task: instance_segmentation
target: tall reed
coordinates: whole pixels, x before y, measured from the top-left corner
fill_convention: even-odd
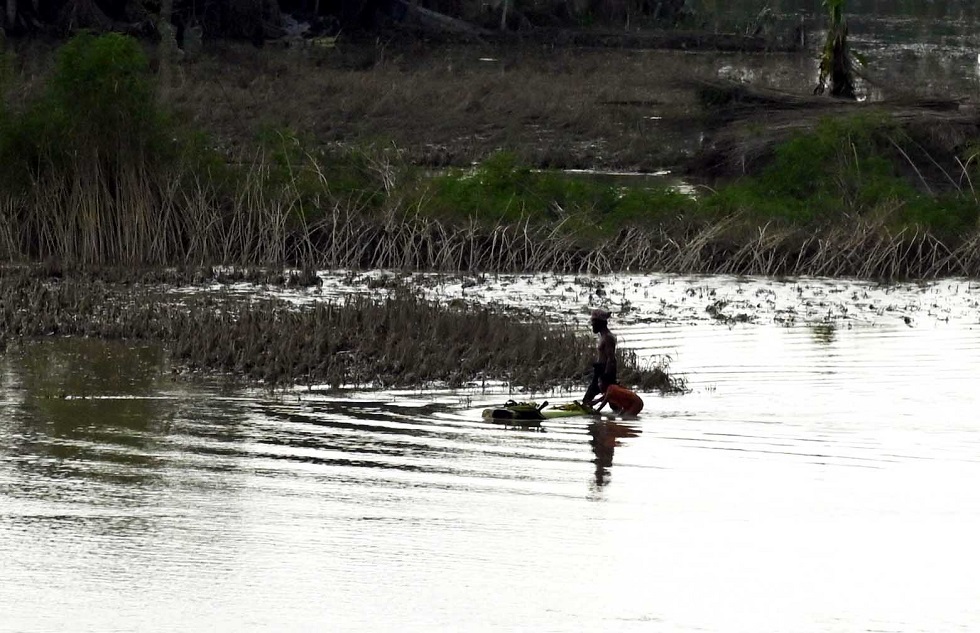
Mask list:
[[[763,224],[739,212],[713,219],[625,227],[612,236],[589,237],[525,219],[514,222],[440,219],[426,215],[424,208],[393,205],[380,210],[353,201],[323,200],[327,207],[314,209],[291,184],[271,194],[262,181],[262,164],[256,164],[231,198],[225,195],[213,181],[191,174],[165,189],[119,177],[132,195],[125,203],[105,189],[86,189],[75,180],[35,190],[27,206],[23,201],[0,196],[0,253],[8,260],[50,259],[91,264],[226,264],[275,267],[525,272],[550,271],[599,274],[617,271],[699,273],[854,276],[885,279],[980,275],[980,233],[974,230],[954,242],[913,226],[897,227],[886,215],[844,218],[818,228],[774,222]],[[124,224],[113,215],[122,204],[130,211]]]

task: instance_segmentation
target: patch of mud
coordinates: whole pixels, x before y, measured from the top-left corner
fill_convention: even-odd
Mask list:
[[[599,305],[612,311],[616,322],[623,325],[713,323],[731,327],[741,324],[776,324],[789,327],[831,324],[846,327],[876,327],[899,324],[910,327],[939,327],[945,324],[980,324],[980,283],[961,278],[922,283],[882,283],[854,280],[815,278],[775,279],[762,277],[684,276],[660,274],[589,276],[543,274],[535,275],[454,275],[382,271],[360,272],[319,272],[321,284],[311,289],[267,290],[245,283],[232,287],[231,291],[249,294],[268,292],[299,305],[353,294],[380,295],[408,286],[437,301],[520,308],[558,323],[576,323],[586,328],[590,309]]]

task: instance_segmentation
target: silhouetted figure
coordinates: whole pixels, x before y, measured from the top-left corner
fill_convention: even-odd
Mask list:
[[[599,382],[602,378],[608,384],[617,384],[617,370],[616,351],[617,337],[608,330],[608,321],[611,315],[607,310],[597,309],[592,311],[590,320],[592,331],[598,335],[596,360],[593,364],[593,376],[582,400],[583,404],[592,401],[600,392]]]

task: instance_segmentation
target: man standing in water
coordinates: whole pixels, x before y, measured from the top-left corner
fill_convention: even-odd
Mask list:
[[[591,314],[591,323],[592,331],[598,335],[596,360],[593,364],[593,376],[583,399],[583,404],[591,402],[600,392],[599,381],[603,380],[606,384],[617,384],[617,372],[616,349],[617,337],[608,330],[608,321],[611,315],[608,311],[601,309],[594,309]]]

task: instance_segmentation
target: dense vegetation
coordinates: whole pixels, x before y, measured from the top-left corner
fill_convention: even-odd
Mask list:
[[[723,187],[705,205],[716,210],[744,211],[761,223],[773,221],[817,228],[823,225],[846,223],[849,218],[862,217],[878,219],[893,230],[920,229],[952,242],[976,229],[979,207],[972,181],[979,175],[972,147],[966,147],[963,156],[945,155],[942,159],[951,163],[947,172],[939,162],[926,163],[925,150],[917,139],[886,116],[878,115],[822,119],[812,131],[796,135],[776,148],[770,160],[754,175]],[[911,159],[912,154],[923,159],[921,167]],[[928,179],[921,170],[929,171]]]
[[[503,151],[474,168],[427,173],[402,160],[388,148],[328,147],[286,129],[268,129],[251,147],[223,151],[203,133],[178,123],[161,105],[148,59],[135,39],[119,34],[81,34],[63,47],[45,89],[0,111],[0,155],[6,168],[0,176],[0,252],[6,260],[55,260],[70,264],[205,264],[216,263],[346,267],[383,267],[452,270],[660,270],[786,274],[841,274],[888,277],[977,274],[976,135],[943,142],[885,112],[830,117],[786,136],[786,140],[755,158],[752,171],[699,189],[696,198],[662,186],[625,187],[533,168]]]

